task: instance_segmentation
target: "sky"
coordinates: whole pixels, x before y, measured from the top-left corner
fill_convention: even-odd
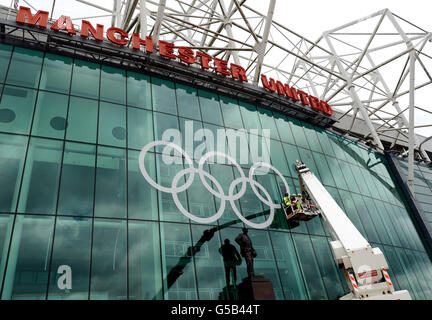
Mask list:
[[[395,14],[411,22],[424,29],[432,32],[432,21],[431,17],[432,1],[428,0],[364,0],[360,1],[334,0],[323,1],[317,0],[303,0],[299,1],[277,0],[274,16],[274,20],[284,25],[293,31],[314,42],[323,32],[369,15],[385,8],[389,9]],[[80,25],[80,19],[99,15],[106,15],[106,12],[88,7],[76,1],[68,0],[56,0],[56,7],[53,18],[57,18],[62,13],[78,19],[73,22]],[[51,11],[53,0],[20,0],[20,5],[32,6],[36,9]],[[246,4],[266,14],[269,0],[247,0]],[[422,124],[432,124],[432,115],[423,113],[421,117],[417,117],[416,122]],[[87,0],[106,8],[112,8],[112,0]],[[417,129],[416,132],[426,136],[432,136],[432,127]],[[110,25],[111,17],[105,17],[93,20],[106,25]],[[11,6],[12,0],[0,0],[0,5]],[[432,86],[428,86],[428,90],[432,90]],[[428,105],[429,109],[432,110],[432,106]],[[423,94],[429,96],[427,91]],[[421,107],[427,107],[423,103]]]

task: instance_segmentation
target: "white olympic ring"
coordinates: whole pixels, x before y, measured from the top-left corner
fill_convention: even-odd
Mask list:
[[[246,177],[243,170],[237,162],[230,156],[219,152],[211,151],[202,156],[198,163],[198,168],[195,168],[191,157],[180,147],[172,142],[162,141],[153,141],[146,145],[141,151],[139,157],[139,167],[143,176],[149,184],[160,191],[167,193],[171,193],[175,204],[182,214],[193,221],[204,224],[213,222],[218,220],[223,214],[228,200],[234,212],[240,220],[250,227],[258,229],[263,229],[271,225],[273,221],[275,210],[281,208],[281,204],[274,204],[268,191],[259,183],[253,178],[258,167],[265,167],[274,171],[279,178],[283,181],[286,193],[290,193],[289,187],[281,172],[270,164],[264,162],[260,162],[253,164],[249,171],[249,176]],[[147,153],[152,147],[164,145],[172,148],[183,155],[189,168],[179,171],[174,177],[170,187],[161,186],[152,179],[146,170],[144,162]],[[195,173],[198,173],[201,181],[205,188],[214,196],[221,200],[219,209],[213,216],[205,218],[198,217],[192,214],[185,209],[179,200],[178,193],[185,191],[191,186],[194,180]],[[246,183],[250,183],[252,190],[259,200],[270,208],[269,218],[264,223],[254,223],[248,220],[241,214],[236,206],[235,201],[239,199],[245,194],[247,187]],[[203,169],[204,164],[208,158],[215,156],[224,157],[235,166],[241,177],[236,179],[229,185],[228,195],[225,194],[221,185],[212,175]],[[189,173],[189,177],[181,187],[177,186],[181,178]],[[208,178],[215,186],[217,191],[210,186],[205,178]],[[241,183],[240,191],[234,194],[234,188]],[[265,198],[257,191],[257,188],[261,190]]]

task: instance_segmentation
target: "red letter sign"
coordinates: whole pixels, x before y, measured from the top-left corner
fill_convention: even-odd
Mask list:
[[[190,48],[184,47],[179,47],[178,52],[178,56],[181,61],[186,63],[190,65],[191,64],[195,63],[196,59],[194,55],[194,53]]]
[[[151,37],[146,37],[146,39],[144,40],[140,38],[139,34],[135,33],[133,33],[133,37],[132,39],[133,45],[133,49],[138,50],[140,50],[140,46],[143,45],[145,46],[147,54],[148,53],[152,53],[154,52],[153,45],[153,41]]]
[[[70,34],[74,35],[77,33],[76,32],[72,23],[72,21],[70,17],[68,16],[64,16],[62,15],[51,27],[51,29],[56,31],[65,30]]]
[[[200,57],[200,62],[202,70],[208,70],[210,68],[208,63],[214,59],[210,56],[204,53],[202,53],[198,51],[196,54],[197,57]]]
[[[40,10],[34,15],[36,16],[32,16],[30,9],[31,8],[21,6],[17,14],[16,18],[16,22],[22,24],[26,23],[26,20],[28,21],[27,24],[34,26],[39,22],[39,27],[42,28],[46,28],[47,26],[49,13],[46,11],[40,11]]]
[[[81,31],[80,36],[84,38],[88,38],[89,36],[89,31],[97,41],[102,41],[104,40],[103,36],[104,26],[99,24],[97,24],[97,29],[94,28],[89,21],[83,20],[82,19]]]
[[[270,83],[269,83],[267,78],[266,75],[261,75],[261,78],[262,84],[264,88],[270,90],[272,92],[276,92],[277,88],[274,79],[270,78]]]
[[[233,78],[236,79],[240,80],[242,82],[248,82],[248,80],[246,74],[246,70],[242,67],[238,65],[231,63],[231,73]]]
[[[162,56],[172,59],[176,59],[176,56],[172,53],[174,53],[174,44],[160,40],[159,43],[159,54]]]
[[[230,76],[231,74],[228,69],[228,61],[223,60],[218,58],[214,58],[214,64],[216,67],[216,73],[219,73],[225,76]]]
[[[115,44],[123,46],[127,45],[128,41],[128,33],[123,30],[119,28],[113,27],[112,27],[108,29],[106,35],[109,40]],[[116,38],[115,35],[115,34],[119,34],[120,35],[120,39]]]

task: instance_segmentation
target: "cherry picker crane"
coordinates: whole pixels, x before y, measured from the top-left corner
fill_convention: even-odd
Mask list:
[[[290,207],[284,206],[286,219],[296,221],[306,221],[320,216],[329,232],[332,239],[330,243],[336,264],[342,269],[351,292],[339,299],[342,300],[412,300],[408,290],[395,291],[387,270],[389,268],[384,255],[379,248],[372,248],[368,241],[361,234],[314,174],[301,161],[296,161],[296,168],[302,193],[301,197],[295,197],[297,201],[302,201],[301,209]]]

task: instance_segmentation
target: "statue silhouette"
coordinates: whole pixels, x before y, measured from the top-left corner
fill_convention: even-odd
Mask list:
[[[230,285],[230,271],[232,270],[233,272],[234,284],[236,284],[237,280],[236,266],[240,264],[241,263],[241,259],[240,255],[235,246],[231,244],[229,239],[225,239],[223,244],[219,249],[219,253],[222,255],[224,263],[225,271],[227,286],[228,288]]]
[[[258,255],[253,247],[252,242],[248,235],[248,229],[246,228],[242,228],[243,233],[239,234],[235,239],[236,243],[238,243],[240,247],[241,255],[245,258],[247,266],[248,277],[253,278],[254,276],[253,259]]]

